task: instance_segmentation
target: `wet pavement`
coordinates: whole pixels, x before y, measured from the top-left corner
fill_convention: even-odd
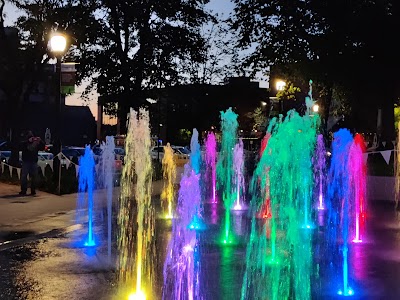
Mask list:
[[[76,242],[81,240],[84,233],[81,228],[73,228],[67,233],[61,230],[46,236],[38,236],[28,232],[30,239],[22,243],[17,243],[19,237],[24,237],[22,232],[15,241],[0,249],[0,299],[118,299],[116,270],[113,263],[109,263],[105,239],[99,239],[99,245],[95,248],[83,248]],[[366,237],[363,243],[352,246],[350,253],[350,283],[355,290],[356,296],[345,298],[356,299],[400,299],[400,222],[394,208],[394,204],[386,202],[371,203],[368,208]],[[245,264],[245,255],[250,223],[247,214],[243,212],[233,213],[233,228],[239,239],[239,245],[224,247],[217,244],[223,214],[223,210],[210,204],[204,204],[205,220],[209,228],[198,235],[201,241],[201,288],[203,299],[214,299],[231,300],[240,299],[240,293]],[[157,219],[157,250],[158,290],[161,294],[162,268],[166,247],[170,238],[171,220]],[[321,278],[315,278],[313,284],[317,287],[312,299],[336,299],[335,284],[321,272]],[[104,237],[104,227],[99,216],[96,228],[98,237]],[[151,299],[159,299],[161,295],[156,295]],[[112,253],[116,253],[115,246]]]

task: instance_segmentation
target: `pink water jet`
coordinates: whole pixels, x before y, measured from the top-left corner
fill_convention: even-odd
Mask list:
[[[354,234],[353,243],[362,243],[362,229],[365,217],[365,210],[366,188],[366,165],[363,159],[363,153],[365,150],[365,146],[363,137],[357,133],[350,148],[349,157],[349,169],[352,174],[350,183],[355,202],[354,225]]]

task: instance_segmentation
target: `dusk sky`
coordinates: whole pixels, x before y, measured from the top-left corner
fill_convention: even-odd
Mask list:
[[[85,87],[77,87],[75,95],[68,96],[66,100],[66,104],[71,105],[84,105],[88,104],[92,112],[97,120],[97,95],[95,92],[91,97],[91,101],[88,103],[83,102],[80,98],[81,93]],[[228,16],[233,9],[234,5],[230,0],[211,0],[208,7],[215,12],[224,14],[224,16]],[[20,13],[18,11],[16,7],[8,2],[6,2],[5,13],[6,13],[5,22],[5,26],[11,26],[15,21]],[[259,86],[267,87],[266,81],[263,81]]]

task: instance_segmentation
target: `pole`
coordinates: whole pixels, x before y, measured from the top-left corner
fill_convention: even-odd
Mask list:
[[[62,145],[61,138],[62,130],[61,126],[62,122],[62,107],[61,82],[61,56],[57,56],[56,71],[56,76],[57,80],[56,87],[56,100],[55,102],[57,110],[56,111],[57,115],[56,126],[56,144],[54,145],[56,150],[56,154],[61,153],[62,149]],[[56,168],[55,171],[56,172],[58,171],[58,176],[55,177],[58,179],[58,187],[57,189],[58,195],[61,195],[61,157],[58,157],[58,170]]]

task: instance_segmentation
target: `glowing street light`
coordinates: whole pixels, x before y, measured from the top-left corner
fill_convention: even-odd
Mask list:
[[[319,109],[319,105],[318,104],[314,104],[312,108],[314,113],[318,113]]]
[[[61,55],[65,52],[67,44],[67,40],[65,36],[61,34],[57,33],[56,33],[52,35],[50,39],[50,51],[56,55]]]
[[[285,81],[279,80],[276,83],[276,90],[279,91],[283,91],[285,89],[286,83]]]

